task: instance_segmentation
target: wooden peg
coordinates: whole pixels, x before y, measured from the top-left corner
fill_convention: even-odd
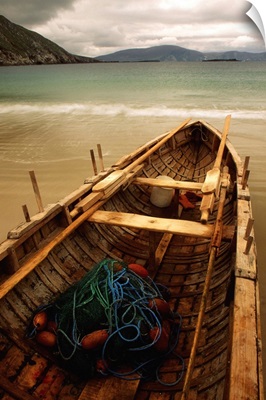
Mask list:
[[[242,185],[243,185],[245,177],[246,171],[247,171],[250,159],[250,156],[246,156],[244,162],[243,168],[242,179],[242,183],[241,181]]]
[[[39,211],[39,212],[43,212],[44,210],[42,202],[40,193],[37,182],[36,177],[34,171],[29,171],[30,176],[32,184],[36,199]]]
[[[96,162],[94,152],[91,148],[90,152],[92,164],[94,173],[96,175],[98,174]]]
[[[245,190],[247,185],[248,177],[249,179],[250,170],[246,170],[245,173],[244,177],[243,175],[242,185],[242,189]]]
[[[248,255],[253,242],[253,239],[255,239],[251,236],[249,236],[247,240],[246,248],[244,252],[245,255]]]
[[[246,229],[246,231],[244,237],[245,240],[248,240],[249,237],[254,224],[254,220],[253,218],[249,218],[248,223]]]
[[[97,144],[98,156],[99,156],[100,168],[101,171],[104,171],[104,167],[103,158],[101,146],[100,144]]]
[[[26,222],[30,222],[31,221],[27,206],[28,205],[23,205],[22,207],[24,215]]]

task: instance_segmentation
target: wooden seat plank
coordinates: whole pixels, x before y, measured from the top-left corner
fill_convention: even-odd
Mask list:
[[[145,230],[184,235],[196,237],[211,238],[213,234],[213,225],[209,224],[204,225],[198,222],[179,220],[168,218],[159,218],[128,213],[110,211],[96,210],[88,219],[90,222],[106,224],[134,228],[145,229]],[[228,236],[229,232],[225,235],[223,231],[223,236]],[[231,231],[230,236],[231,238]]]
[[[191,221],[186,221],[178,220],[167,218],[159,218],[147,216],[136,214],[119,212],[98,210],[93,213],[88,219],[89,221],[98,223],[109,224],[119,226],[124,226],[132,228],[138,228],[153,231],[169,233],[192,236],[198,236],[208,238],[212,237],[213,231],[213,225],[203,225],[203,224]]]

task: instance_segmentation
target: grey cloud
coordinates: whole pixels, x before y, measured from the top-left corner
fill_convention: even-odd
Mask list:
[[[76,0],[0,0],[0,12],[7,18],[13,22],[26,27],[29,27],[40,24],[45,23],[57,15],[57,13],[64,9],[72,8],[73,4]]]
[[[260,47],[263,51],[263,41],[259,42],[260,38],[246,14],[251,5],[245,0],[132,0],[0,0],[0,12],[10,20],[27,28],[34,30],[63,47],[71,53],[94,56],[133,47],[148,47],[163,44],[173,44],[200,50],[212,50],[216,48],[218,43],[226,49],[230,49],[238,43],[245,47],[245,35],[247,39],[247,45],[255,45],[254,52]]]

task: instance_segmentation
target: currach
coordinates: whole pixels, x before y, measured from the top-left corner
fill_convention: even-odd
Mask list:
[[[221,132],[206,122],[186,120],[178,127],[150,141],[130,154],[124,156],[114,165],[90,177],[75,191],[56,204],[50,205],[31,218],[24,207],[26,221],[8,233],[8,237],[0,246],[1,279],[0,284],[0,398],[4,400],[102,400],[130,400],[192,400],[263,399],[263,391],[259,297],[253,219],[247,179],[248,173],[248,156],[243,163],[227,137],[231,118],[227,115]],[[41,200],[36,188],[36,198]]]

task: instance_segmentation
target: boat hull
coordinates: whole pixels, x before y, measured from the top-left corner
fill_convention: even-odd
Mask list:
[[[221,132],[201,120],[180,127],[148,143],[120,160],[113,166],[88,180],[75,192],[9,233],[9,237],[1,246],[1,259],[2,283],[0,287],[1,327],[0,391],[10,399],[104,399],[170,399],[263,399],[259,315],[259,296],[258,292],[255,243],[250,239],[252,232],[246,237],[245,230],[252,216],[248,187],[243,185],[243,164],[229,141],[225,141],[218,168],[217,157],[223,139]],[[182,317],[182,325],[175,348],[164,358],[156,376],[149,380],[142,379],[134,372],[126,381],[118,374],[108,373],[106,377],[96,372],[89,380],[66,368],[66,364],[55,351],[26,336],[32,317],[38,308],[50,304],[105,259],[115,260],[126,265],[137,264],[145,267],[151,280],[168,291],[167,301],[173,314]],[[173,193],[170,205],[158,207],[151,202],[155,187]],[[168,185],[158,179],[161,175],[173,178]]]

